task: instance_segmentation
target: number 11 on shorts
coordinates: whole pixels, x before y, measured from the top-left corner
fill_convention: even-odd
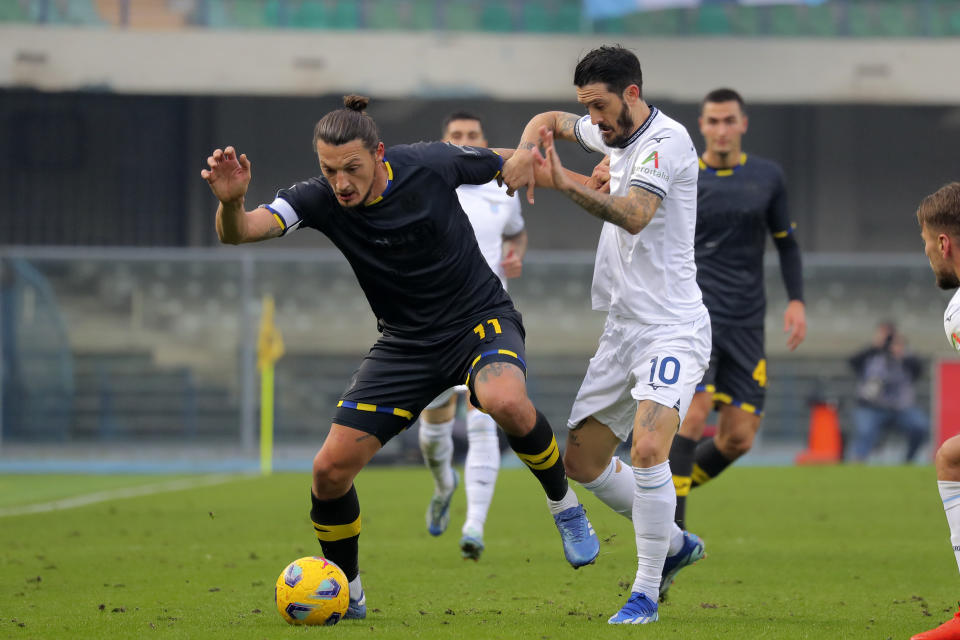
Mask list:
[[[655,357],[650,360],[651,365],[649,383],[655,383],[655,377],[658,377],[660,382],[667,384],[673,384],[678,381],[680,373],[680,364],[678,360],[671,356],[663,358]]]

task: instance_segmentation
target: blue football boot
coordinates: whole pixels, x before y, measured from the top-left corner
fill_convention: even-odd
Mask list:
[[[608,619],[608,624],[645,624],[654,622],[658,620],[658,604],[650,600],[644,593],[632,592],[630,597],[624,606],[614,615]]]
[[[579,504],[554,515],[555,523],[560,533],[566,558],[574,569],[594,563],[599,553],[599,540],[590,522],[586,517],[584,507]]]
[[[704,544],[700,538],[691,532],[683,531],[684,545],[678,553],[667,557],[664,564],[659,591],[659,601],[664,601],[668,591],[680,570],[695,563],[705,557]]]

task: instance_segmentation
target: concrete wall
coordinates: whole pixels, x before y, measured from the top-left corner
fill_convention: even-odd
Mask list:
[[[955,62],[960,56],[960,42],[954,39],[895,40],[829,39],[638,38],[621,35],[561,36],[378,32],[278,31],[224,32],[184,29],[160,32],[60,27],[0,26],[0,86],[61,90],[95,87],[133,93],[287,95],[314,95],[361,91],[385,97],[487,96],[505,100],[566,99],[577,57],[599,44],[616,41],[635,50],[645,66],[645,82],[651,94],[673,101],[696,102],[707,87],[733,84],[757,102],[796,103],[874,103],[953,104],[960,102],[960,83],[956,82]]]

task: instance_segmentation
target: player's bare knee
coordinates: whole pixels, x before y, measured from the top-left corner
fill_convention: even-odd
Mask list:
[[[936,471],[938,480],[953,481],[960,481],[960,436],[954,436],[945,441],[939,448],[936,453],[935,460]]]
[[[735,433],[723,438],[719,436],[715,437],[715,443],[718,449],[727,459],[732,460],[737,459],[751,450],[754,441],[755,435],[752,431],[746,431],[742,433]]]
[[[536,413],[532,404],[525,394],[513,392],[494,396],[484,400],[484,410],[509,434],[519,436],[525,435],[532,429],[536,419]]]
[[[609,460],[601,462],[582,455],[573,450],[568,446],[563,457],[563,461],[565,472],[568,478],[582,484],[592,482],[601,476],[609,464]]]
[[[582,461],[572,448],[568,446],[563,456],[563,463],[566,474],[568,478],[580,483],[589,482],[595,478],[587,477],[590,475]]]
[[[353,479],[350,473],[345,469],[327,461],[318,453],[313,462],[313,493],[319,500],[330,500],[341,496],[348,490]]]
[[[631,464],[635,467],[647,468],[658,464],[663,456],[663,454],[655,438],[634,438],[631,448]]]

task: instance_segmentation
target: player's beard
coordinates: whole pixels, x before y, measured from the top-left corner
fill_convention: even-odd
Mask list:
[[[608,143],[608,146],[622,146],[631,136],[635,130],[635,124],[629,109],[628,105],[624,103],[621,111],[617,118],[616,125],[621,134]]]
[[[956,288],[960,287],[960,278],[951,270],[947,269],[940,271],[935,269],[934,272],[937,286],[944,290],[956,289]]]

